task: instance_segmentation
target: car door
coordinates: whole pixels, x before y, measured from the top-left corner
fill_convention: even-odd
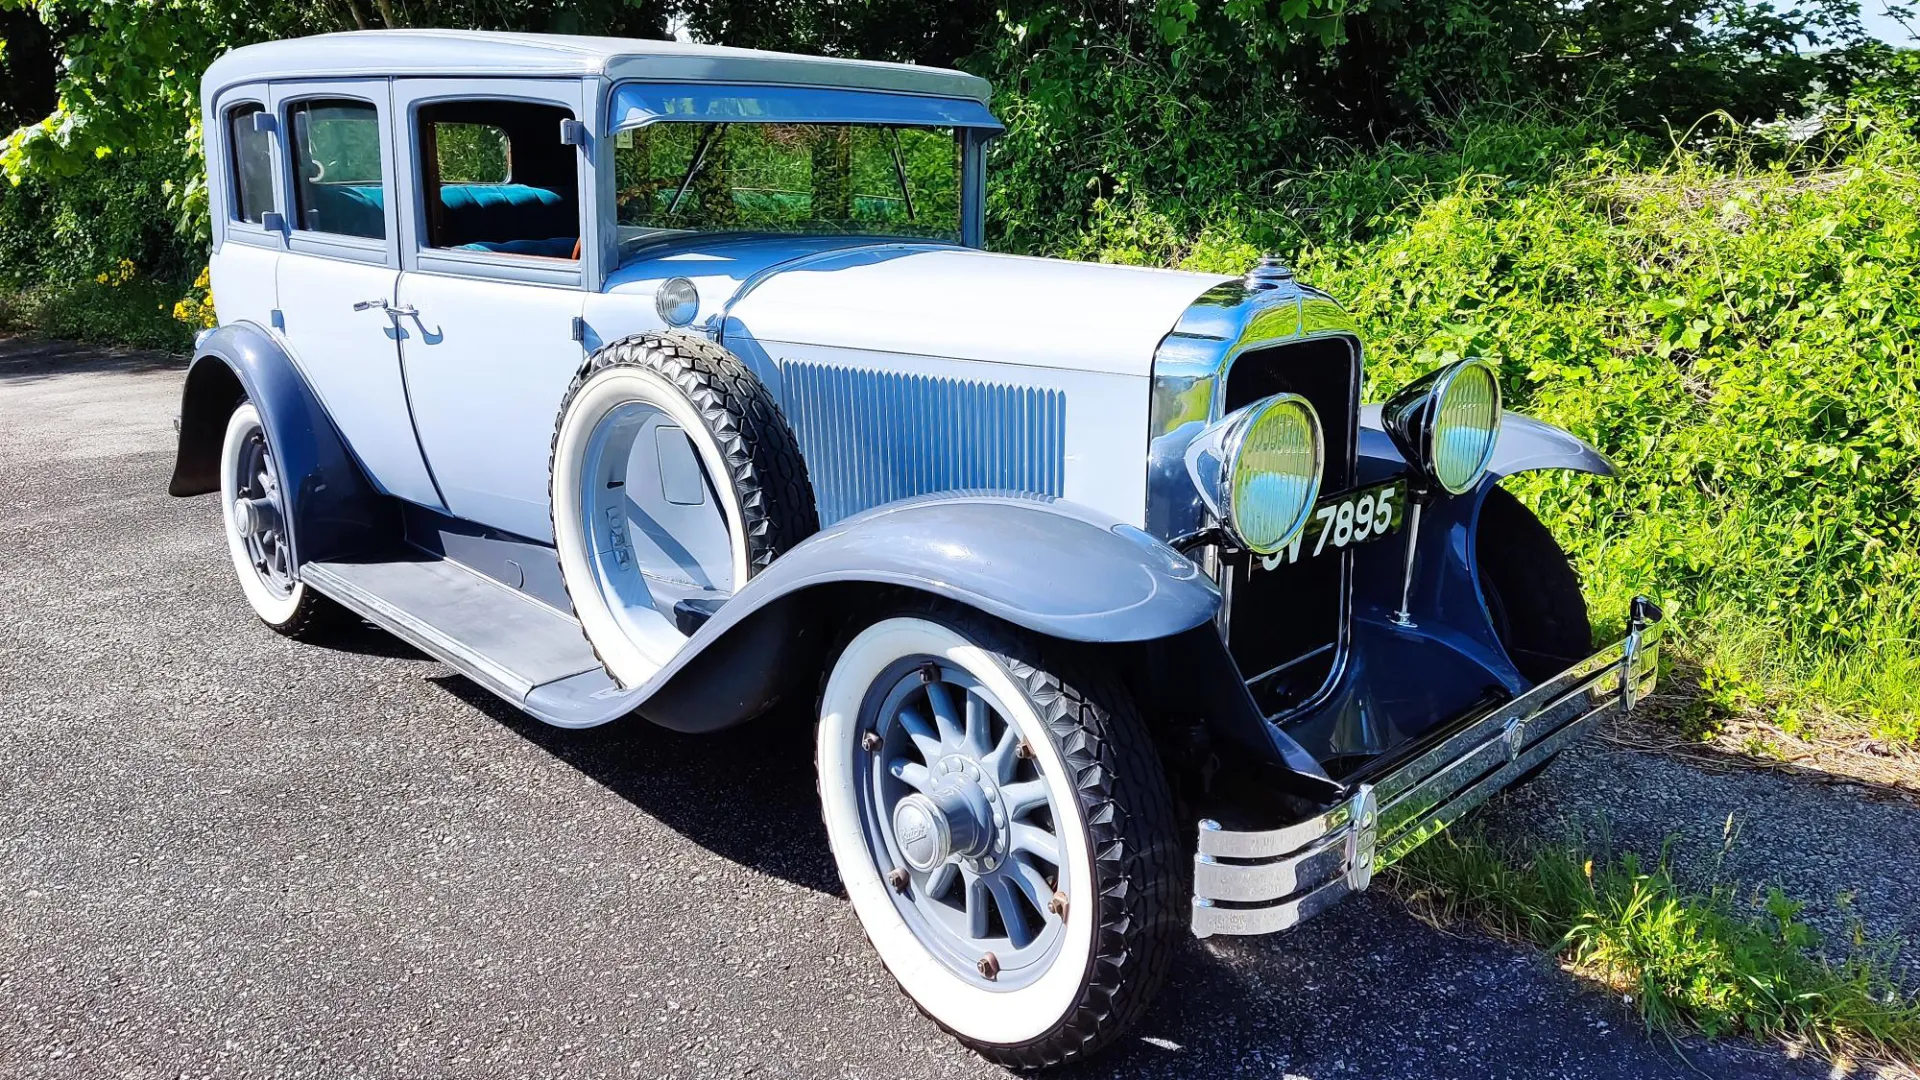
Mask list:
[[[586,91],[581,80],[489,80],[481,90],[470,80],[402,79],[394,83],[395,140],[407,148],[400,169],[407,198],[402,209],[404,271],[399,282],[399,305],[411,324],[401,343],[418,435],[451,514],[520,536],[551,542],[547,456],[559,405],[585,354],[575,324],[583,309],[582,207],[592,207],[591,162],[561,126],[581,120]]]
[[[291,354],[375,486],[383,492],[430,507],[443,506],[412,426],[400,352],[401,323],[391,311],[399,275],[393,148],[387,118],[389,87],[384,81],[330,81],[322,84],[277,84],[274,96],[288,179],[287,246],[275,270],[280,318]]]

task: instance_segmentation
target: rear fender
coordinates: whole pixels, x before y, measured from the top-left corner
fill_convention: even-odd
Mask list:
[[[168,491],[176,497],[218,492],[221,451],[228,420],[237,404],[249,400],[259,411],[279,472],[279,481],[293,526],[289,540],[295,566],[364,549],[395,533],[393,508],[368,482],[320,402],[285,351],[267,332],[249,322],[225,324],[201,337],[183,389],[176,463]]]

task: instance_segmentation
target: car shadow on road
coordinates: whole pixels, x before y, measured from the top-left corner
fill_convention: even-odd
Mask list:
[[[807,709],[784,702],[758,719],[732,729],[704,735],[686,735],[662,729],[634,714],[591,730],[567,730],[550,727],[510,707],[465,678],[452,674],[435,678],[444,689],[576,769],[698,845],[736,863],[822,893],[842,895],[821,822],[814,779],[812,721]]]

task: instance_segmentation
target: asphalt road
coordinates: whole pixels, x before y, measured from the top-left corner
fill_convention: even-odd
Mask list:
[[[0,1075],[15,1077],[950,1077],[1000,1075],[921,1018],[891,984],[841,897],[814,803],[806,716],[784,714],[717,738],[678,737],[633,721],[579,734],[544,728],[372,627],[346,631],[323,645],[289,643],[254,622],[230,576],[213,501],[165,496],[181,367],[163,358],[0,342],[0,988]],[[1157,1007],[1129,1041],[1070,1076],[1269,1077],[1815,1077],[1827,1068],[1776,1049],[1649,1038],[1623,1005],[1521,948],[1425,926],[1388,898],[1367,894],[1285,937],[1192,944]],[[1882,814],[1881,837],[1839,837],[1863,850],[1800,863],[1816,896],[1854,887],[1870,863],[1920,865],[1916,810],[1811,789],[1772,792],[1664,762],[1589,751],[1493,815],[1523,829],[1631,803],[1670,810],[1634,826],[1648,837],[1709,822],[1715,847],[1725,799],[1774,813],[1788,832],[1803,815]],[[1882,930],[1909,933],[1913,904],[1893,897],[1867,915]],[[1763,873],[1799,849],[1791,838],[1763,839]],[[1664,803],[1636,794],[1653,783],[1693,793]]]

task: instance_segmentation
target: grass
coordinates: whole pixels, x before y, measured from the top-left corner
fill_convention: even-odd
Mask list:
[[[1776,890],[1745,896],[1726,884],[1695,891],[1677,882],[1665,856],[1649,867],[1633,855],[1591,851],[1578,846],[1514,847],[1497,843],[1475,830],[1445,832],[1412,853],[1384,876],[1387,885],[1432,919],[1470,921],[1502,937],[1549,949],[1570,969],[1624,996],[1655,1031],[1740,1036],[1810,1048],[1841,1065],[1866,1062],[1920,1064],[1920,1002],[1902,985],[1891,964],[1894,945],[1867,940],[1857,929],[1843,958],[1829,957],[1818,932],[1799,918],[1805,906]]]

